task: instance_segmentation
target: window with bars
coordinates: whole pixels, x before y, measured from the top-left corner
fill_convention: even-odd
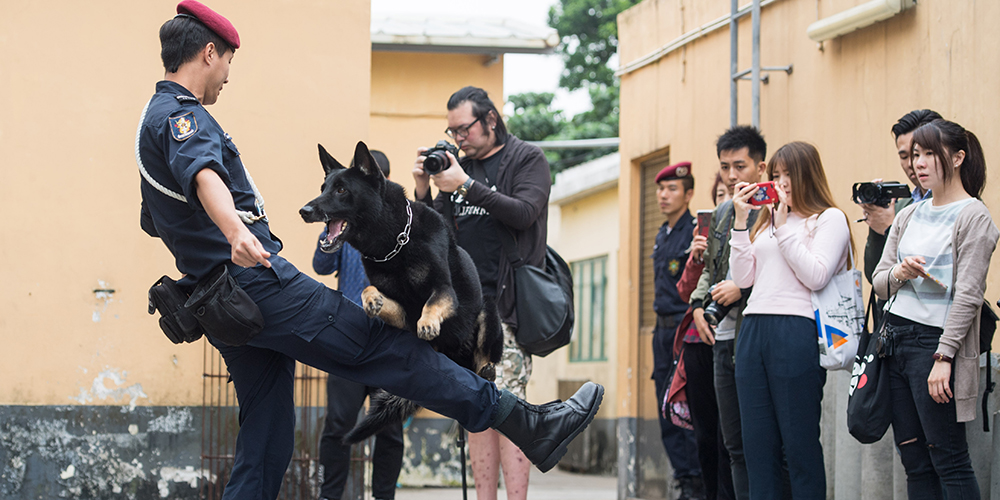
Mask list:
[[[570,362],[606,361],[605,340],[605,317],[607,278],[607,255],[594,258],[572,262],[571,267],[574,279],[575,325],[574,339],[570,345]]]

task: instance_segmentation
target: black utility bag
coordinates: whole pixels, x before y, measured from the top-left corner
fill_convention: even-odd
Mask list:
[[[525,264],[519,255],[513,235],[507,230],[500,230],[500,236],[509,260],[514,269],[515,279],[516,308],[518,325],[516,336],[517,342],[530,354],[543,357],[571,342],[574,319],[573,279],[569,267],[557,252],[550,247],[546,247],[544,269]]]
[[[200,281],[189,296],[171,279],[165,276],[159,279],[149,291],[149,315],[160,309],[160,327],[173,343],[193,342],[206,333],[215,339],[229,346],[243,346],[265,327],[262,313],[247,293],[240,288],[229,273],[226,265],[221,265]]]
[[[865,325],[859,339],[858,353],[856,354],[849,391],[847,414],[848,430],[855,439],[864,444],[874,443],[882,438],[890,425],[892,417],[890,383],[887,365],[883,357],[882,344],[887,341],[885,324],[888,318],[888,306],[883,313],[877,329],[873,332],[869,332],[869,314],[875,301],[874,291],[872,291],[865,317]]]

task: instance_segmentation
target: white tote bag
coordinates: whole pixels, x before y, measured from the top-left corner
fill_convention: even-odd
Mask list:
[[[823,289],[811,292],[811,297],[818,334],[820,365],[827,370],[844,370],[852,368],[858,348],[860,334],[864,323],[864,307],[861,282],[862,272],[854,267],[849,244],[848,246],[849,264],[847,268],[833,277]]]

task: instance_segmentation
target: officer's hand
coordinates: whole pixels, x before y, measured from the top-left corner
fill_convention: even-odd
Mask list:
[[[704,308],[697,308],[692,311],[693,316],[693,320],[698,331],[699,336],[702,341],[703,342],[708,345],[714,345],[715,341],[714,333],[704,317]]]
[[[724,306],[728,306],[741,298],[741,289],[731,280],[726,280],[717,284],[713,289],[711,293],[713,300]]]
[[[871,204],[861,204],[865,221],[872,230],[881,235],[884,235],[891,225],[895,216],[895,208],[891,205],[884,208],[880,206]]]
[[[232,248],[232,253],[231,260],[236,264],[243,267],[252,267],[259,263],[266,267],[270,268],[272,264],[267,260],[270,256],[270,253],[264,250],[260,242],[245,226],[243,230],[229,240]]]
[[[690,252],[693,256],[696,261],[701,262],[703,259],[703,255],[707,248],[707,238],[704,236],[696,234],[693,238],[690,247]],[[697,232],[697,227],[695,229]]]
[[[446,153],[450,161],[450,167],[430,177],[434,184],[441,192],[452,193],[465,183],[470,178],[459,165],[457,159],[449,152]]]
[[[415,182],[415,194],[417,198],[423,198],[429,189],[429,182],[430,176],[424,171],[423,164],[427,157],[423,155],[430,149],[425,147],[420,147],[417,151],[418,155],[413,168],[412,172]]]

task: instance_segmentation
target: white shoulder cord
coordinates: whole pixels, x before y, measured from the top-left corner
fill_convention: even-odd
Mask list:
[[[156,181],[148,172],[144,167],[140,154],[140,137],[143,124],[150,104],[152,100],[152,97],[142,111],[137,129],[135,141],[135,156],[139,170],[144,179],[154,188],[165,195],[182,202],[187,203],[186,197],[167,188]],[[245,166],[242,162],[244,168],[244,172],[253,191],[256,205],[260,215],[255,215],[251,212],[247,211],[235,210],[242,221],[247,224],[252,224],[258,220],[264,219],[267,222],[266,214],[263,209],[264,204],[264,200]]]

